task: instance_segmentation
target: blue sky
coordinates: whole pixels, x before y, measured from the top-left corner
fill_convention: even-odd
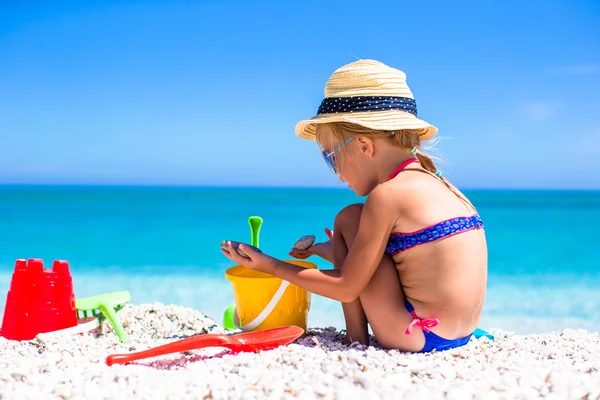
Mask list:
[[[305,1],[292,3],[260,1],[4,1],[0,2],[0,184],[117,184],[339,186],[322,161],[315,144],[294,136],[295,123],[316,113],[326,80],[336,68],[360,58],[376,59],[406,72],[419,108],[419,116],[440,128],[438,151],[448,162],[440,167],[455,184],[467,188],[600,188],[600,1],[583,1],[411,2]]]

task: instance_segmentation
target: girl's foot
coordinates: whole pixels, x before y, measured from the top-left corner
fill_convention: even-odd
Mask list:
[[[343,339],[342,340],[342,344],[348,346],[350,346],[352,343],[357,342],[361,344],[362,345],[369,345],[369,337],[367,336],[366,338],[362,338],[362,340],[353,338],[346,333]]]

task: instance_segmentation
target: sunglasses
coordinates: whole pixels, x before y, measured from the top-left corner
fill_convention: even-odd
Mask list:
[[[337,174],[337,170],[336,168],[334,154],[341,148],[353,139],[355,137],[351,137],[345,141],[332,151],[328,153],[322,150],[322,155],[327,165],[333,174]]]

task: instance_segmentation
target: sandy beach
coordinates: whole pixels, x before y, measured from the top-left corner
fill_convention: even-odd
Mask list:
[[[257,354],[247,353],[229,355],[227,350],[215,348],[143,360],[129,365],[106,366],[105,359],[108,354],[142,350],[171,341],[176,337],[223,332],[222,328],[212,319],[197,311],[181,307],[158,304],[133,306],[128,305],[118,314],[130,337],[128,343],[120,344],[106,322],[90,334],[51,339],[17,342],[0,338],[0,393],[2,399],[101,399],[124,398],[147,399],[274,399],[297,398],[342,399],[400,399],[405,398],[438,399],[526,399],[535,398],[600,400],[600,334],[579,330],[567,330],[538,335],[522,336],[499,330],[490,330],[496,340],[474,339],[465,347],[444,352],[428,354],[409,354],[358,345],[341,346],[339,333],[333,328],[309,329],[306,335],[290,345]]]

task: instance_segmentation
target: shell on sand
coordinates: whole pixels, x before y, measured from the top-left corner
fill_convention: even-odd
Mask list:
[[[300,250],[305,250],[307,249],[315,243],[316,237],[313,235],[305,235],[307,236],[303,236],[297,240],[293,247]]]
[[[249,258],[247,254],[245,253],[239,248],[240,244],[239,242],[231,241],[232,246],[240,256],[244,257]],[[246,244],[243,245],[250,247],[252,249],[257,252],[262,253],[262,251],[256,247]],[[221,247],[225,250],[227,250],[227,242],[229,242],[225,240],[221,242]]]

